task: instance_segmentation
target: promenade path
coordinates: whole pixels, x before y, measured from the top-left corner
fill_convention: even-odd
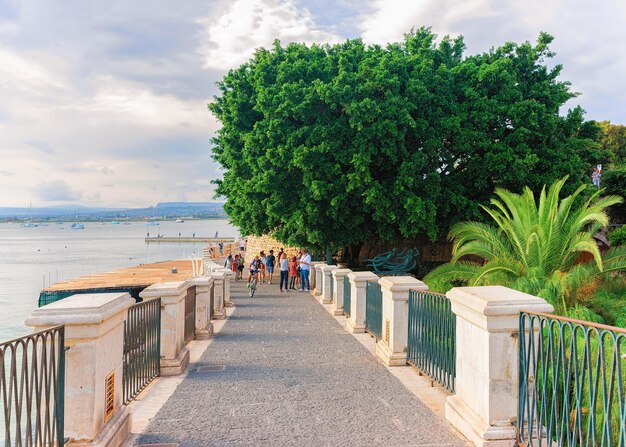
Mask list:
[[[358,341],[344,330],[336,320],[308,293],[280,293],[275,285],[260,285],[254,298],[249,298],[242,282],[233,284],[232,299],[236,308],[197,363],[191,365],[187,375],[141,435],[135,441],[135,445],[158,444],[189,446],[342,446],[465,446],[464,442],[452,433],[444,421],[433,413],[409,391]]]

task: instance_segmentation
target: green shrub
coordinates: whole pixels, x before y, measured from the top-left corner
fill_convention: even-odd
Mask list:
[[[626,245],[626,225],[620,227],[609,232],[608,237],[612,245]]]

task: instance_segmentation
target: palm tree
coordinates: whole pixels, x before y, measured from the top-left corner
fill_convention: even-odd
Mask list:
[[[451,228],[448,238],[453,241],[453,256],[450,262],[435,269],[423,279],[433,289],[446,290],[455,284],[482,285],[502,284],[546,299],[554,305],[559,313],[567,313],[569,308],[576,305],[576,293],[580,286],[612,272],[626,271],[626,247],[614,248],[601,255],[593,236],[601,228],[608,224],[607,207],[623,202],[620,196],[599,197],[603,190],[597,190],[580,205],[576,205],[586,187],[582,185],[572,194],[560,200],[560,192],[567,179],[567,176],[541,191],[537,205],[533,192],[527,186],[520,195],[498,187],[495,193],[497,197],[491,200],[491,207],[482,207],[497,225],[474,222],[458,223]],[[459,260],[468,255],[481,258],[482,262]],[[591,258],[588,262],[579,262],[584,252]]]

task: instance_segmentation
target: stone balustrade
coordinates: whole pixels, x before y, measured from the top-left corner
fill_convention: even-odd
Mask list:
[[[188,280],[188,283],[196,288],[196,310],[195,308],[196,320],[195,337],[199,340],[205,340],[210,338],[213,334],[213,326],[210,320],[211,307],[211,298],[213,283],[213,278],[204,276]]]
[[[512,447],[516,445],[516,421],[518,414],[518,352],[519,312],[552,312],[554,308],[543,299],[501,286],[452,288],[446,295],[450,299],[452,311],[456,316],[456,364],[455,395],[448,397],[445,409],[446,419],[475,445],[485,447]]]
[[[166,282],[154,284],[140,292],[140,297],[145,300],[157,298],[161,298],[162,309],[161,316],[161,376],[179,375],[185,370],[189,362],[189,351],[184,342],[185,314],[185,298],[190,284],[186,280],[176,282]]]
[[[99,293],[74,295],[34,310],[26,321],[27,325],[39,331],[60,324],[65,325],[66,362],[65,395],[65,434],[69,439],[69,446],[119,446],[131,431],[131,414],[122,403],[124,325],[129,308],[136,302],[126,293]],[[107,398],[111,398],[112,393],[112,404],[105,413]]]
[[[323,304],[329,304],[332,302],[331,287],[332,275],[332,271],[333,271],[339,268],[335,265],[326,265],[324,264],[319,267],[322,273],[322,288],[320,296],[320,302]]]
[[[382,339],[376,344],[376,351],[379,358],[388,366],[406,366],[407,356],[408,328],[409,296],[410,290],[429,290],[427,285],[411,276],[389,276],[378,279],[382,293],[382,326],[383,330]]]
[[[365,332],[366,304],[366,283],[369,281],[378,281],[379,277],[375,274],[371,272],[351,272],[347,275],[351,284],[351,312],[348,321],[348,330],[352,333],[361,333]]]
[[[343,315],[344,295],[344,283],[345,277],[352,271],[349,269],[336,268],[331,272],[332,276],[333,286],[333,297],[331,305],[331,311],[334,316],[338,316]]]
[[[311,262],[310,271],[310,279],[311,293],[315,296],[319,296],[322,294],[323,280],[322,272],[321,268],[327,264],[324,262],[317,261]]]

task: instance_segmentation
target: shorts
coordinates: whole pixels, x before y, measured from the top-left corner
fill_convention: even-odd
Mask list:
[[[267,269],[268,273],[273,273],[274,269],[274,267],[272,266],[267,266]]]
[[[244,267],[245,266],[241,265],[237,267],[237,270],[241,271],[239,272],[243,271]]]

